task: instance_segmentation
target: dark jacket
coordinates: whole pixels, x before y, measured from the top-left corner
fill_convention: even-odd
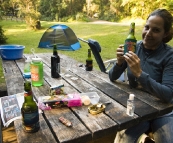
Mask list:
[[[140,59],[141,69],[142,67],[142,72],[141,76],[137,79],[131,72],[125,61],[121,67],[120,67],[115,64],[109,72],[109,77],[111,81],[117,80],[126,68],[127,68],[127,72],[129,83],[130,86],[134,88],[138,86],[140,84],[144,90],[156,96],[162,100],[169,103],[173,103],[173,49],[169,45],[162,43],[156,50],[152,51],[149,52],[144,49],[142,41],[138,41],[136,49],[136,53]]]

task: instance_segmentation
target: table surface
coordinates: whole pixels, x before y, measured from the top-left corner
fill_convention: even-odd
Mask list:
[[[86,72],[83,67],[71,68],[70,72],[73,77],[77,77],[79,79],[75,80],[71,79],[71,77],[64,77],[57,79],[51,78],[50,61],[51,53],[40,53],[35,56],[42,58],[44,65],[44,85],[39,87],[33,87],[33,94],[37,101],[38,97],[48,95],[49,89],[50,86],[57,85],[61,82],[64,84],[64,91],[68,93],[74,93],[97,92],[100,97],[100,102],[104,103],[111,100],[111,104],[106,105],[105,112],[95,115],[91,115],[88,111],[88,106],[74,107],[69,108],[65,107],[44,111],[40,116],[40,130],[35,133],[25,133],[22,129],[22,124],[21,120],[15,120],[14,123],[15,129],[17,136],[17,142],[22,143],[40,142],[45,143],[49,142],[53,143],[57,142],[62,143],[88,143],[93,142],[105,137],[110,139],[109,135],[115,135],[117,131],[130,127],[144,121],[152,119],[165,114],[171,112],[173,108],[173,105],[171,104],[162,103],[159,99],[145,92],[136,89],[132,89],[125,83],[116,81],[114,83],[109,80],[108,74],[103,73],[97,70]],[[8,95],[11,95],[23,92],[24,90],[23,86],[24,82],[24,79],[22,75],[24,67],[24,63],[25,59],[24,58],[17,60],[13,61],[3,60],[3,69],[7,87]],[[128,97],[130,93],[135,94],[135,114],[132,118],[126,114],[126,106]],[[63,116],[72,121],[73,127],[67,127],[58,121],[59,116]],[[67,63],[63,61],[74,61],[78,65],[76,61],[64,55],[60,55],[61,61],[61,69],[65,68],[64,64]],[[25,54],[24,57],[34,57],[33,55]],[[113,137],[111,142],[113,143]]]

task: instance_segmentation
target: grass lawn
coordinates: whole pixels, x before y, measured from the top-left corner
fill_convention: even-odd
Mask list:
[[[120,24],[109,24],[105,23],[105,24],[94,23],[94,24],[90,22],[86,23],[82,22],[64,23],[59,22],[49,22],[41,21],[42,29],[37,31],[32,30],[27,28],[25,23],[21,21],[2,20],[0,24],[5,31],[5,34],[8,38],[8,44],[14,44],[25,45],[26,49],[25,47],[24,53],[31,53],[29,49],[34,48],[37,53],[50,52],[52,53],[52,50],[48,49],[42,49],[38,48],[38,44],[42,36],[46,29],[53,25],[58,24],[64,24],[68,26],[73,30],[77,37],[83,38],[83,39],[87,40],[91,38],[97,40],[100,44],[102,50],[101,54],[103,61],[117,57],[115,52],[117,47],[121,44],[123,44],[128,34],[129,30],[129,26],[127,23],[126,25]],[[85,42],[80,42],[82,47],[79,50],[75,51],[58,51],[59,53],[67,55],[81,62],[85,63],[85,59],[87,58],[87,49],[89,48],[88,44],[84,43]],[[143,26],[141,25],[137,25],[135,30],[135,34],[138,41],[139,40],[141,39],[141,33]],[[3,74],[1,66],[0,67],[0,83],[4,81]],[[94,68],[98,68],[98,66],[95,60],[94,61]],[[169,44],[173,45],[173,42],[169,43]]]

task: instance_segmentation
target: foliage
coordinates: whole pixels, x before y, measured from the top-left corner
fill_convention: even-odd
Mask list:
[[[158,8],[165,8],[169,10],[169,11],[173,13],[173,0],[155,0],[157,1],[149,0],[4,0],[6,1],[2,1],[0,6],[4,12],[5,10],[7,14],[8,13],[13,13],[13,15],[17,8],[18,10],[18,16],[23,14],[25,16],[25,20],[26,22],[30,27],[37,28],[36,26],[38,19],[42,20],[57,21],[63,21],[63,22],[79,20],[80,21],[88,21],[88,17],[93,17],[96,13],[99,15],[99,19],[103,20],[112,21],[119,21],[128,17],[135,19],[146,19],[150,12]]]
[[[20,10],[23,14],[25,18],[26,24],[30,27],[34,29],[40,29],[41,27],[39,20],[40,14],[37,10],[38,4],[39,6],[39,1],[37,0],[18,0],[18,2]]]
[[[83,13],[77,13],[76,16],[76,21],[84,21],[88,22],[89,20],[87,15]]]
[[[45,18],[46,17],[51,17],[49,18],[53,21],[64,21],[66,19],[66,20],[71,18],[67,18],[67,17],[71,16],[75,16],[78,12],[82,12],[83,6],[85,2],[85,0],[52,0],[48,1],[46,0],[42,0],[40,3],[39,10]]]
[[[4,34],[4,29],[3,31],[2,26],[0,26],[0,44],[5,44],[7,39],[7,38]]]
[[[129,10],[129,14],[134,17],[141,17],[142,19],[146,19],[149,14],[150,13],[154,10],[160,8],[165,8],[166,4],[166,1],[159,0],[155,1],[149,0],[123,0],[122,2],[122,6],[125,7],[127,7]]]

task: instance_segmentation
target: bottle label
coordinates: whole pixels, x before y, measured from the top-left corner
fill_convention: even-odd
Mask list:
[[[32,95],[32,91],[28,91],[30,92],[25,92],[24,94],[25,98],[27,96],[31,96]]]
[[[127,52],[131,51],[135,53],[136,49],[136,40],[134,39],[126,39],[125,41],[124,50],[124,54]]]
[[[60,63],[56,63],[56,71],[59,75],[60,73]]]
[[[33,112],[31,112],[29,113],[22,110],[23,123],[23,127],[24,131],[29,132],[34,132],[38,131],[40,127],[39,122],[39,116],[38,109]]]
[[[133,103],[127,101],[127,107],[126,114],[130,116],[133,116],[134,115],[134,111],[135,107],[133,104]]]
[[[34,81],[39,81],[39,66],[33,65],[31,65],[31,80]]]
[[[60,63],[56,60],[58,59],[52,58],[51,59],[51,77],[54,78],[59,78],[60,76]]]
[[[93,68],[93,62],[91,61],[86,61],[86,71],[91,71]]]

